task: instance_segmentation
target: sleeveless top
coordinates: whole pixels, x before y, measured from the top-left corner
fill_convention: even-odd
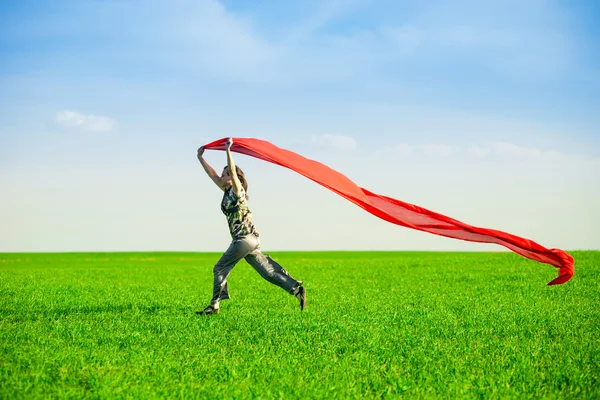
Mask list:
[[[247,205],[247,201],[245,192],[243,189],[239,198],[230,187],[224,191],[224,192],[221,204],[221,209],[227,219],[231,236],[233,240],[241,238],[249,234],[253,234],[258,237],[259,234],[252,222],[252,214]]]

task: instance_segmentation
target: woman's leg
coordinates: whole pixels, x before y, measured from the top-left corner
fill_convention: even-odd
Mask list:
[[[257,248],[245,256],[246,261],[265,279],[292,294],[303,282],[298,281],[291,277],[287,271],[267,254],[261,252],[260,248]]]
[[[213,268],[214,275],[213,296],[210,304],[214,309],[218,309],[219,307],[220,300],[229,298],[227,278],[234,266],[243,258],[255,249],[258,245],[258,240],[250,235],[243,238],[234,240]]]
[[[282,266],[272,259],[269,255],[262,253],[259,246],[245,257],[246,261],[266,280],[282,288],[297,298],[299,302],[301,311],[305,309],[306,303],[306,290],[302,285],[303,282],[294,279],[289,274]]]

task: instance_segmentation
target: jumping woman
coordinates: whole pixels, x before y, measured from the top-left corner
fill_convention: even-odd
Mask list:
[[[214,170],[203,158],[204,148],[200,146],[197,156],[205,171],[214,183],[224,192],[221,204],[221,209],[227,219],[232,240],[231,244],[213,268],[214,276],[213,296],[209,306],[196,314],[208,315],[220,313],[220,301],[230,298],[228,290],[227,277],[237,263],[243,258],[266,280],[280,287],[296,297],[300,304],[300,309],[304,310],[306,303],[306,290],[302,285],[302,281],[295,280],[276,262],[269,256],[261,252],[260,247],[259,234],[251,220],[252,215],[247,204],[247,183],[244,173],[240,168],[236,167],[230,150],[233,140],[229,138],[226,145],[227,165],[220,176]]]

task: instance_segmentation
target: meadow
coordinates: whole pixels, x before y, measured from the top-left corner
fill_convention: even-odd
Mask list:
[[[229,279],[231,299],[223,303],[219,316],[196,316],[211,297],[212,268],[220,253],[0,253],[0,398],[14,399],[49,398],[377,398],[600,398],[600,251],[573,251],[577,275],[565,285],[547,287],[546,283],[556,276],[555,268],[508,253],[376,252],[272,252],[272,256],[295,277],[304,281],[308,292],[308,308],[301,313],[295,298],[263,280],[244,260],[235,267]]]

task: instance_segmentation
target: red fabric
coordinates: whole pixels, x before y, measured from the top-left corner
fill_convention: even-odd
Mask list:
[[[261,159],[290,169],[312,180],[336,193],[376,216],[394,224],[447,237],[476,242],[499,244],[527,258],[558,267],[558,276],[547,285],[561,284],[566,282],[574,275],[574,259],[566,252],[559,249],[548,249],[530,240],[497,230],[475,227],[448,217],[402,201],[373,193],[358,186],[345,176],[321,163],[309,159],[288,150],[282,149],[266,141],[250,138],[234,138],[231,151]],[[226,137],[205,145],[205,149],[225,150]]]

